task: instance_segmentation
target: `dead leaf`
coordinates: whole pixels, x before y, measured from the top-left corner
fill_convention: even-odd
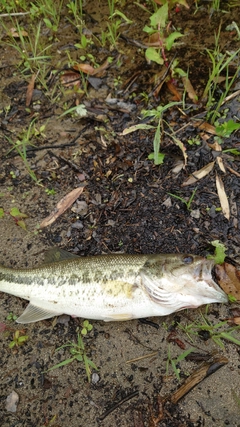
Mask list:
[[[240,317],[235,317],[231,318],[228,318],[227,320],[230,325],[240,325]]]
[[[174,174],[178,174],[185,166],[185,164],[183,160],[178,160],[174,163],[173,167],[174,166],[172,170],[170,171]]]
[[[228,200],[227,196],[225,191],[223,182],[221,178],[217,173],[216,175],[216,186],[220,202],[222,210],[223,215],[229,220],[230,216],[230,212]]]
[[[227,295],[231,295],[237,299],[237,301],[240,301],[240,270],[235,266],[231,264],[224,262],[223,264],[215,266],[215,273],[218,283]],[[240,314],[238,313],[233,313],[234,318],[236,315],[240,316]]]
[[[81,64],[77,64],[72,68],[74,69],[85,73],[92,76],[96,75],[100,75],[99,76],[109,67],[111,63],[108,58],[107,58],[105,62],[100,66],[96,68],[93,68],[91,65],[83,63]]]
[[[177,89],[174,85],[174,84],[169,81],[167,81],[165,82],[169,90],[174,96],[174,100],[179,101],[181,101],[182,97],[180,93],[179,93]]]
[[[28,34],[25,30],[21,30],[20,32],[16,30],[18,29],[14,28],[10,28],[10,35],[15,38],[20,38],[20,36],[24,37],[28,36]]]
[[[96,73],[96,69],[91,66],[90,64],[83,63],[81,64],[77,64],[73,66],[73,69],[80,71],[81,71],[86,74],[93,75],[97,74]]]
[[[227,164],[227,169],[232,173],[236,175],[236,176],[240,178],[240,173],[239,173],[233,169],[229,166]]]
[[[80,86],[80,78],[79,73],[71,71],[67,71],[62,74],[60,79],[62,84],[67,87],[72,86]]]
[[[198,101],[198,97],[188,77],[182,77],[182,79],[184,86],[185,89],[188,94],[189,98],[196,104]]]
[[[29,107],[30,103],[31,103],[32,97],[33,92],[36,78],[36,74],[33,74],[27,88],[26,97],[26,107]]]
[[[46,227],[56,221],[56,219],[68,209],[75,201],[81,194],[83,191],[84,187],[78,187],[62,198],[58,203],[56,207],[47,218],[44,219],[40,225],[40,229]]]
[[[216,140],[214,143],[207,143],[210,148],[215,151],[221,152],[222,150],[221,146],[220,145]]]
[[[193,184],[207,175],[212,171],[215,161],[214,161],[212,162],[211,162],[199,170],[193,173],[182,185],[182,187],[184,187]]]
[[[219,167],[222,172],[225,173],[226,173],[226,170],[224,165],[223,160],[221,157],[217,157],[217,160],[216,158]]]
[[[192,123],[194,127],[198,127],[198,128],[207,132],[213,135],[216,135],[216,132],[215,127],[206,122],[204,122],[197,120],[199,121],[193,121],[193,123]]]
[[[187,157],[188,157],[186,152],[186,148],[184,144],[177,138],[174,137],[173,140],[175,144],[179,147],[182,152],[184,159],[184,167],[186,166],[187,162]]]

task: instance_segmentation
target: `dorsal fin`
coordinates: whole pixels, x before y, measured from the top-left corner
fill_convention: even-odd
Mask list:
[[[62,249],[57,247],[54,247],[47,250],[44,255],[44,264],[48,264],[50,263],[76,259],[80,257],[76,255],[68,252]]]

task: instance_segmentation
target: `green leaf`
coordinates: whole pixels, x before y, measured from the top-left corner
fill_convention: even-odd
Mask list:
[[[234,295],[228,294],[228,299],[230,303],[233,303],[237,301],[236,297],[232,296]]]
[[[47,372],[58,368],[66,365],[73,362],[75,359],[75,357],[71,358],[70,358],[63,361],[57,364],[50,368],[46,371],[44,372]]]
[[[130,24],[134,22],[132,21],[125,16],[127,15],[124,15],[121,11],[117,10],[112,14],[111,18],[115,16],[119,16],[128,24]]]
[[[20,336],[18,339],[18,343],[21,344],[27,341],[29,338],[28,336]]]
[[[158,153],[157,158],[157,162],[156,164],[154,160],[154,162],[154,164],[159,165],[163,163],[165,155],[162,153]],[[155,159],[155,155],[154,153],[150,153],[148,156],[149,161],[150,160],[153,160]]]
[[[147,60],[155,62],[160,65],[162,65],[164,62],[163,58],[160,55],[159,51],[157,51],[154,47],[150,47],[146,49],[145,55]]]
[[[156,13],[153,14],[150,18],[151,24],[152,26],[156,26],[165,27],[168,17],[168,3],[166,2],[163,6],[158,9]]]
[[[43,20],[47,27],[47,28],[51,29],[52,28],[52,24],[50,20],[48,18],[44,18]]]
[[[233,149],[229,149],[223,150],[223,153],[227,153],[228,152],[232,154],[237,156],[240,155],[240,151],[235,148],[231,148]]]
[[[215,247],[215,252],[213,256],[211,255],[210,255],[206,258],[210,259],[214,259],[215,264],[222,264],[224,261],[226,255],[225,253],[227,249],[219,240],[216,240],[211,242],[211,245]]]
[[[18,208],[15,207],[10,210],[10,215],[14,217],[20,216],[20,212]]]
[[[17,217],[18,218],[25,218],[29,217],[25,214],[20,212],[18,208],[17,207],[13,207],[12,209],[11,207],[10,214],[11,216],[15,218]]]
[[[216,127],[216,134],[221,137],[230,137],[233,131],[240,129],[240,124],[236,123],[231,119],[227,122],[225,122],[217,126]]]
[[[15,340],[14,342],[13,340],[9,345],[9,347],[10,349],[14,347],[16,344]]]
[[[75,359],[76,357],[76,360],[81,361],[83,361],[83,356],[81,354],[77,354],[79,355],[76,355]]]
[[[152,33],[156,32],[156,30],[148,26],[144,26],[143,31],[149,34],[154,34]]]
[[[27,228],[25,222],[22,220],[17,220],[17,222],[16,222],[18,226],[25,230],[26,232]]]
[[[232,342],[239,346],[240,346],[240,341],[234,337],[229,333],[225,332],[221,332],[221,336],[222,338]]]
[[[167,37],[165,41],[166,43],[166,47],[168,51],[171,50],[172,47],[175,40],[181,37],[184,37],[182,36],[184,35],[179,32],[174,32],[172,33]]]
[[[195,348],[191,348],[187,350],[181,354],[177,357],[176,362],[177,363],[185,359],[189,354],[195,350]]]
[[[93,362],[89,359],[87,359],[88,363],[93,369],[98,370],[97,366],[93,363],[95,362]]]
[[[81,44],[83,49],[85,49],[87,46],[87,39],[85,35],[83,33],[81,36]]]
[[[0,218],[3,218],[4,216],[4,212],[3,208],[0,208]]]

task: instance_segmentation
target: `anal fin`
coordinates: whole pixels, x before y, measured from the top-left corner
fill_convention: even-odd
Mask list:
[[[113,321],[123,321],[132,320],[133,318],[133,317],[132,313],[119,313],[115,314],[110,314],[106,316],[105,316],[103,320],[106,322]]]
[[[30,303],[29,303],[27,307],[20,317],[15,321],[18,323],[22,323],[22,324],[26,323],[30,323],[50,318],[63,314],[62,312],[60,313],[48,310],[46,310],[40,307],[38,307]]]

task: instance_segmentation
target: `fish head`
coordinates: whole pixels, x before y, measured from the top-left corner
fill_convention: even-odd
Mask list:
[[[188,254],[182,255],[154,255],[149,258],[141,272],[142,282],[150,296],[153,300],[161,305],[171,308],[171,312],[187,308],[195,308],[201,305],[216,302],[227,302],[227,296],[214,279],[214,261],[206,259],[202,257]]]

